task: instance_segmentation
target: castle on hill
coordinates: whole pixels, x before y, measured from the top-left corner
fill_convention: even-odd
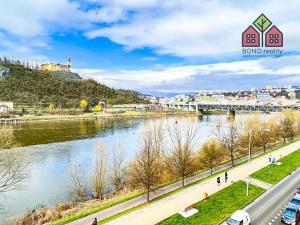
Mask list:
[[[44,71],[59,72],[71,72],[72,63],[70,58],[69,58],[66,63],[67,64],[54,63],[50,62],[52,63],[45,63],[41,65],[41,69]]]

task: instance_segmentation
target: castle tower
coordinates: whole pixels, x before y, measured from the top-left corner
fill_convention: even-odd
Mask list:
[[[70,57],[67,62],[67,72],[71,72],[72,63]]]

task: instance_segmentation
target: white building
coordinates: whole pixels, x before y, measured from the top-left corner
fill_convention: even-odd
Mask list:
[[[260,92],[262,93],[257,93],[256,97],[258,101],[259,100],[268,100],[272,99],[272,98],[269,93],[268,93]]]
[[[13,111],[13,102],[1,102],[0,100],[0,113],[5,113],[11,111]]]

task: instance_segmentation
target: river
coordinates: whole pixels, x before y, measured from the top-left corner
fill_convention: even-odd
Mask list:
[[[11,132],[21,147],[17,148],[27,153],[30,164],[30,176],[22,185],[22,189],[7,193],[5,197],[0,196],[0,204],[2,208],[0,215],[0,220],[14,215],[18,215],[22,213],[26,210],[31,210],[38,206],[45,205],[54,205],[67,199],[71,190],[70,175],[71,165],[75,162],[83,168],[84,174],[89,178],[93,164],[93,150],[96,140],[99,139],[107,146],[108,157],[109,156],[115,143],[121,142],[125,150],[125,155],[126,161],[130,160],[136,153],[138,146],[138,138],[145,123],[152,123],[159,119],[164,119],[169,125],[178,121],[191,120],[200,127],[197,139],[199,145],[213,135],[212,130],[213,124],[218,121],[228,122],[225,114],[213,114],[201,117],[197,116],[181,117],[170,116],[161,118],[117,118],[93,120],[63,121],[24,123],[7,128],[7,132]],[[246,118],[248,114],[237,114],[236,119]]]

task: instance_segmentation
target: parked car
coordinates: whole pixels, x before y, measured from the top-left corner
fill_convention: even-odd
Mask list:
[[[251,225],[250,218],[249,214],[247,212],[240,210],[236,211],[228,220],[227,218],[226,224],[229,225]]]
[[[300,186],[298,186],[297,189],[296,189],[294,194],[297,195],[295,194],[299,194],[300,196]]]
[[[300,214],[298,209],[290,206],[288,206],[285,210],[281,218],[281,222],[285,224],[294,225],[298,225],[300,220]]]
[[[292,198],[288,204],[288,206],[295,208],[299,210],[300,210],[300,195],[298,194],[296,195]]]

